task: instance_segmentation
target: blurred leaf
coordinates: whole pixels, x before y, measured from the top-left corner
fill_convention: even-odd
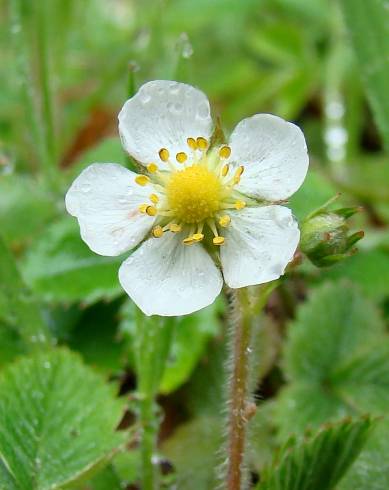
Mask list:
[[[44,225],[58,213],[53,198],[41,181],[23,175],[9,174],[11,175],[0,176],[0,220],[2,227],[1,231],[3,236],[7,243],[15,246],[22,244],[36,235],[39,231],[43,229]]]
[[[308,426],[317,426],[329,420],[336,419],[347,414],[371,412],[381,414],[389,409],[389,340],[385,332],[385,326],[375,306],[347,281],[336,284],[327,284],[314,291],[309,300],[299,308],[296,321],[289,326],[289,335],[285,346],[284,365],[285,375],[292,382],[283,389],[276,403],[275,415],[282,437],[291,432],[301,432]]]
[[[217,484],[216,473],[217,466],[220,462],[217,454],[222,441],[221,426],[221,422],[220,418],[204,417],[200,417],[189,422],[179,427],[175,432],[162,446],[161,451],[172,463],[177,473],[176,479],[177,487],[187,490],[211,490],[215,489]]]
[[[12,490],[39,490],[56,489],[79,479],[98,465],[109,459],[123,443],[125,434],[114,432],[124,410],[123,402],[115,399],[111,387],[107,386],[94,372],[82,364],[77,356],[67,351],[57,350],[50,353],[36,355],[19,361],[5,370],[0,379],[0,419],[2,430],[0,437],[0,450],[2,465],[0,472],[0,487]]]
[[[294,438],[288,441],[276,457],[272,465],[264,470],[261,476],[261,482],[257,485],[257,490],[332,490],[358,456],[367,439],[372,427],[372,422],[368,417],[357,420],[348,420],[322,428],[319,432],[296,442]]]
[[[377,430],[375,430],[373,435],[368,441],[360,456],[352,467],[347,473],[344,479],[339,483],[339,490],[387,490],[389,487],[389,466],[388,462],[389,446],[389,421],[387,420],[380,421]]]
[[[381,300],[385,297],[389,296],[389,255],[383,251],[377,250],[361,251],[346,260],[339,263],[327,270],[322,271],[321,278],[335,279],[334,280],[343,278],[348,280],[359,287],[367,295],[375,300]]]
[[[67,217],[48,227],[42,235],[32,243],[23,263],[23,270],[26,281],[34,291],[47,301],[60,302],[82,301],[84,303],[91,303],[102,298],[107,299],[113,298],[122,292],[117,275],[118,268],[123,258],[102,257],[90,251],[86,244],[81,240],[78,225],[73,218]]]
[[[10,362],[16,357],[27,352],[26,344],[24,343],[22,338],[18,330],[14,326],[10,325],[0,322],[0,367],[4,366]]]
[[[48,343],[49,333],[47,326],[44,321],[39,306],[31,292],[25,285],[19,273],[13,256],[7,248],[0,236],[0,319],[7,325],[14,329],[17,334],[29,348],[37,348]]]
[[[387,88],[389,84],[389,68],[388,64],[389,48],[389,12],[387,0],[346,0],[340,0],[346,23],[351,35],[352,40],[366,87],[368,96],[379,128],[386,147],[389,151],[389,97]]]
[[[188,380],[190,376],[204,352],[207,344],[208,340],[217,334],[220,328],[218,317],[218,313],[221,307],[220,302],[216,303],[193,314],[177,318],[173,320],[172,329],[172,338],[167,360],[159,388],[159,392],[165,394],[171,393]],[[137,344],[136,324],[134,314],[134,305],[129,301],[123,306],[122,313],[123,320],[121,326],[121,331],[125,333],[130,339],[133,346],[133,354]]]

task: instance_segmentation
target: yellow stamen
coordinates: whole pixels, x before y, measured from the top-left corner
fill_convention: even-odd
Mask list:
[[[146,209],[146,213],[150,216],[156,216],[157,214],[157,208],[153,206],[148,205]]]
[[[236,200],[238,201],[235,201],[234,205],[235,209],[239,210],[243,209],[246,205],[246,203],[245,202],[241,200]]]
[[[153,193],[153,195],[152,193],[149,197],[151,201],[155,204],[157,204],[159,201],[159,199],[157,195]]]
[[[182,228],[181,225],[174,223],[170,223],[168,226],[170,231],[175,233],[180,232]]]
[[[233,182],[234,180],[234,184],[236,184],[240,182],[241,175],[242,175],[244,171],[244,167],[243,166],[239,166],[237,170],[235,172]]]
[[[185,152],[180,152],[176,154],[176,158],[177,162],[182,163],[183,163],[187,160],[187,156]]]
[[[203,241],[204,235],[205,234],[200,233],[196,233],[192,235],[193,240],[197,242],[201,241],[202,239]]]
[[[195,139],[193,138],[187,138],[187,143],[189,147],[193,150],[196,150],[197,148],[197,144]]]
[[[221,175],[224,177],[228,174],[229,170],[229,165],[227,164],[222,167]]]
[[[152,233],[155,238],[161,238],[164,232],[161,226],[158,225],[153,228]]]
[[[141,213],[146,213],[147,207],[150,205],[146,204],[143,204],[138,207],[138,208]]]
[[[191,245],[195,243],[195,241],[192,236],[190,236],[188,237],[184,239],[183,239],[182,243],[185,245]]]
[[[225,240],[224,237],[220,236],[215,236],[213,239],[213,244],[215,245],[219,245],[219,246],[224,244]]]
[[[167,162],[169,158],[169,152],[166,148],[162,148],[159,152],[159,156],[162,161]]]
[[[158,167],[155,163],[151,163],[147,165],[147,168],[148,172],[153,173],[157,172],[158,168]]]
[[[205,138],[201,137],[198,137],[196,141],[197,145],[197,147],[201,150],[206,150],[208,147],[208,142]]]
[[[231,221],[231,219],[229,215],[223,215],[219,220],[219,225],[223,227],[228,227],[230,225]]]
[[[135,178],[135,182],[139,185],[142,186],[146,186],[150,181],[149,177],[145,175],[139,175]]]
[[[231,148],[228,146],[224,146],[219,149],[219,154],[220,158],[226,159],[230,157],[231,153]]]

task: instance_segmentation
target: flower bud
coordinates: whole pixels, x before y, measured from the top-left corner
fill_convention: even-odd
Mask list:
[[[300,246],[301,250],[316,266],[321,267],[329,266],[345,258],[357,250],[353,247],[364,235],[364,231],[359,231],[350,235],[347,219],[360,210],[360,208],[343,208],[333,211],[326,210],[329,203],[305,218],[301,224],[301,237]]]

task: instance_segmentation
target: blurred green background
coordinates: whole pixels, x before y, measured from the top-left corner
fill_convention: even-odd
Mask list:
[[[117,115],[126,98],[144,82],[153,79],[172,79],[196,85],[207,94],[226,134],[243,118],[259,112],[270,112],[299,124],[306,135],[311,161],[309,176],[290,204],[299,220],[340,191],[339,206],[363,206],[351,223],[353,229],[366,231],[357,254],[327,269],[317,269],[306,259],[271,296],[264,315],[258,322],[255,389],[258,411],[251,424],[249,462],[253,483],[287,435],[349,415],[370,414],[382,416],[389,411],[389,161],[384,149],[389,147],[389,3],[382,0],[31,0],[0,1],[0,368],[0,394],[24,389],[12,362],[50,345],[64,346],[80,355],[86,367],[66,349],[58,365],[68,364],[76,386],[97,370],[99,387],[93,400],[88,398],[95,381],[77,398],[69,387],[66,397],[74,398],[74,412],[92,403],[104,421],[86,419],[81,423],[90,424],[94,450],[80,446],[81,462],[63,470],[66,475],[57,482],[51,461],[60,449],[61,433],[56,436],[59,444],[42,448],[39,463],[29,453],[15,459],[39,475],[35,487],[23,477],[17,485],[0,472],[1,489],[59,488],[67,478],[76,489],[106,490],[135,487],[139,479],[138,451],[135,442],[112,458],[112,450],[124,442],[110,439],[122,413],[115,403],[129,406],[120,428],[131,426],[137,369],[137,337],[133,306],[120,287],[116,272],[123,259],[95,256],[80,239],[77,223],[64,210],[64,193],[80,170],[95,161],[128,164],[117,133]],[[159,391],[161,423],[159,463],[165,488],[215,489],[214,470],[220,448],[221,408],[223,403],[227,300],[220,298],[216,304],[194,315],[172,321],[173,341]],[[389,486],[389,424],[384,421],[336,489],[343,490],[386,490]],[[0,405],[0,419],[7,426],[7,413],[20,420],[21,414],[10,394]],[[0,455],[17,436],[17,429],[0,439]],[[23,400],[34,412],[34,390],[27,385]],[[53,409],[52,427],[61,427],[62,421],[54,418],[61,410]],[[58,398],[65,397],[61,390],[69,380],[66,375],[58,386]],[[94,437],[106,422],[110,427],[106,436]],[[85,468],[95,469],[89,477]],[[48,354],[55,357],[56,347]]]

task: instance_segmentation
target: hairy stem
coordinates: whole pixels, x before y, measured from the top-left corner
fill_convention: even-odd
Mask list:
[[[247,417],[246,417],[248,398],[251,330],[251,319],[247,289],[243,288],[236,292],[235,303],[234,307],[237,318],[233,325],[231,348],[232,360],[232,369],[229,390],[229,394],[230,400],[229,405],[228,452],[227,484],[226,486],[228,490],[242,490],[245,478],[244,471],[244,459]]]

